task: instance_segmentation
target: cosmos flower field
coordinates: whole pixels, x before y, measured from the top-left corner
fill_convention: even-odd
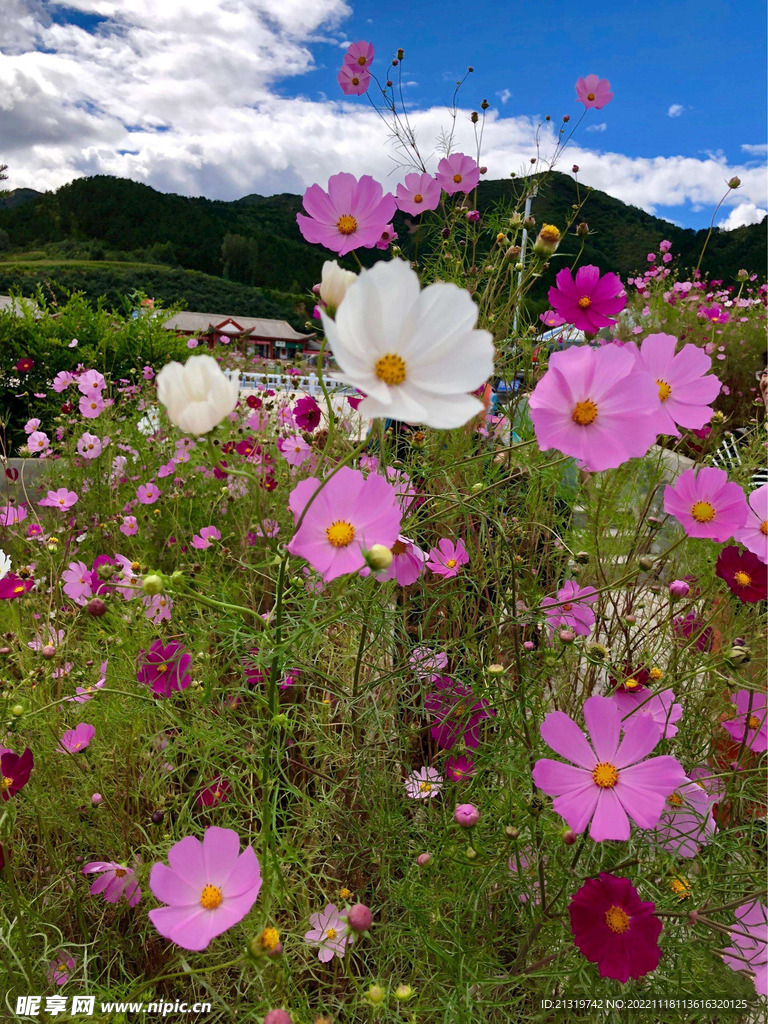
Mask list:
[[[374,104],[388,123],[402,171],[394,189],[343,170],[305,192],[299,231],[340,258],[377,246],[386,256],[366,271],[327,260],[313,301],[332,382],[315,395],[238,384],[259,360],[185,338],[159,356],[151,311],[131,320],[134,369],[113,375],[108,348],[85,339],[86,320],[42,310],[16,351],[0,354],[0,379],[25,411],[7,430],[0,501],[0,948],[8,1014],[38,993],[41,1017],[74,993],[105,1001],[211,1003],[202,1020],[274,1024],[491,1022],[605,1019],[610,1000],[637,1007],[637,1019],[761,1019],[768,991],[765,756],[768,745],[764,644],[768,547],[764,355],[767,288],[749,266],[732,281],[707,281],[662,239],[632,279],[581,262],[589,190],[566,223],[539,225],[524,213],[526,195],[565,160],[571,132],[613,98],[608,81],[593,74],[579,79],[553,155],[521,180],[518,202],[480,216],[473,201],[481,175],[506,171],[482,166],[482,111],[473,116],[478,150],[424,160],[399,99],[403,52],[387,62],[363,41],[350,46],[338,79],[343,92]],[[428,255],[406,261],[391,223],[396,209],[409,215]],[[543,277],[551,308],[529,316],[526,295]]]

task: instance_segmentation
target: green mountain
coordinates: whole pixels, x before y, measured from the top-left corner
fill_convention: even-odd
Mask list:
[[[51,193],[17,190],[0,199],[0,229],[8,233],[10,249],[2,255],[0,286],[5,291],[15,274],[28,280],[35,272],[32,260],[51,278],[66,278],[74,286],[94,274],[89,291],[104,281],[107,294],[129,283],[167,301],[186,300],[189,306],[212,309],[225,301],[247,301],[233,295],[206,293],[199,279],[185,281],[183,271],[194,271],[250,289],[250,308],[276,299],[256,289],[269,289],[282,293],[281,301],[305,294],[319,278],[323,261],[333,254],[303,241],[295,221],[302,197],[289,194],[269,196],[249,195],[231,203],[166,194],[127,179],[99,176],[76,180]],[[707,232],[684,229],[594,189],[579,216],[591,227],[581,260],[627,277],[647,266],[646,256],[666,237],[685,268],[696,266]],[[730,231],[713,230],[701,269],[712,276],[731,281],[741,266],[762,276],[765,270],[766,218],[762,223]],[[569,175],[553,173],[534,200],[532,210],[538,224],[553,223],[562,227],[585,192]],[[481,215],[500,205],[512,205],[524,186],[518,180],[482,181],[476,198]],[[398,212],[394,221],[404,253],[411,256],[415,240],[408,219]],[[365,265],[383,257],[379,250],[363,250],[358,254]],[[560,249],[565,254],[576,251],[576,239],[566,239]],[[153,265],[153,278],[130,264]],[[435,234],[421,241],[422,251],[434,243]],[[293,319],[306,315],[293,301]],[[160,274],[163,267],[174,269],[176,274]],[[78,265],[67,271],[62,261]],[[114,275],[106,282],[107,264]]]

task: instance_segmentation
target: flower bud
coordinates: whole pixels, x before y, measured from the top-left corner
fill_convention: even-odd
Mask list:
[[[509,223],[513,228],[519,228],[522,223],[522,216],[517,210],[509,218]]]
[[[357,281],[357,276],[354,272],[341,268],[336,260],[324,262],[322,270],[321,281],[319,287],[319,294],[326,307],[328,314],[333,317],[340,306],[349,287]]]
[[[590,556],[589,552],[585,551],[578,551],[574,556],[574,560],[579,564],[588,564],[590,560]]]
[[[638,564],[641,569],[647,571],[653,568],[654,561],[651,557],[647,556],[641,556],[638,560]]]
[[[470,119],[473,124],[477,124],[479,120],[479,116],[477,112],[475,111],[474,110],[471,114]]]
[[[670,583],[668,588],[670,596],[675,599],[680,598],[684,598],[690,593],[690,586],[685,580],[675,580]]]
[[[413,997],[414,993],[412,986],[406,984],[402,984],[396,988],[394,994],[395,998],[401,1001],[407,1001]]]
[[[576,232],[577,237],[586,237],[589,233],[589,227],[587,222],[583,221],[577,225]]]
[[[24,713],[24,707],[20,704],[15,704],[10,710],[11,716],[18,718]]]
[[[49,644],[42,647],[40,651],[41,656],[46,659],[49,660],[55,657],[55,648]]]
[[[728,187],[731,189],[738,189],[741,185],[741,179],[737,176],[733,176],[728,182]]]
[[[162,577],[158,574],[153,574],[144,577],[142,581],[142,589],[144,593],[150,596],[154,596],[163,592],[164,584]]]
[[[747,269],[740,269],[736,276],[739,281],[744,281],[748,280],[749,275]]]
[[[103,799],[100,793],[96,792],[91,795],[91,802],[94,807],[99,806]]]
[[[575,164],[572,167],[572,173],[576,174],[579,170],[579,165]]]
[[[505,827],[505,832],[508,837],[512,840],[516,840],[519,836],[519,830],[515,826],[509,825]]]
[[[85,609],[88,614],[93,617],[102,617],[107,611],[107,605],[101,598],[94,597],[86,604]]]
[[[576,638],[576,635],[574,631],[569,629],[563,629],[558,632],[558,637],[562,643],[566,644],[570,644],[574,642]]]
[[[562,840],[565,845],[569,846],[575,843],[577,838],[577,834],[571,829],[566,829],[562,834]]]
[[[361,933],[369,931],[372,925],[373,920],[371,911],[367,905],[360,903],[351,907],[347,913],[347,921],[349,926],[354,932]]]
[[[425,852],[420,854],[416,857],[415,862],[419,867],[425,867],[432,861],[432,856],[429,852]]]
[[[292,1024],[292,1019],[289,1013],[282,1009],[272,1009],[264,1016],[264,1024]]]
[[[564,115],[562,119],[563,121],[563,123],[568,123],[570,120],[570,115],[566,115],[568,114]]]
[[[544,223],[535,241],[533,248],[536,253],[542,255],[551,255],[557,250],[561,237],[559,229],[554,225]]]
[[[472,828],[480,819],[480,812],[473,804],[460,804],[456,806],[454,813],[454,821],[463,828]]]
[[[469,860],[473,860],[477,858],[477,853],[472,847],[468,847],[465,851],[465,857]]]
[[[525,651],[531,651],[535,649],[535,644],[531,641],[526,641],[522,644]]]
[[[383,1003],[386,998],[386,990],[382,987],[376,984],[371,984],[368,989],[366,994],[366,998],[371,1005],[379,1005]]]
[[[495,676],[499,676],[503,674],[506,670],[504,665],[495,663],[488,666],[487,671],[489,675]]]
[[[523,225],[526,229],[531,230],[535,227],[536,222],[534,217],[530,215],[523,220]]]
[[[475,210],[468,210],[466,213],[466,220],[472,223],[476,223],[480,220],[480,215],[479,211]]]
[[[367,566],[374,571],[378,571],[386,569],[392,564],[393,558],[393,554],[390,548],[380,544],[374,544],[364,555]]]

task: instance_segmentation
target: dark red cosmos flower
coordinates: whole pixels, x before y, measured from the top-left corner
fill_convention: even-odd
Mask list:
[[[624,664],[621,676],[612,676],[611,681],[618,692],[637,692],[643,690],[652,681],[648,669],[641,667],[633,669],[629,664]]]
[[[735,546],[729,546],[722,549],[716,563],[716,575],[725,581],[730,590],[743,602],[750,603],[768,599],[768,566],[749,550],[741,550]]]
[[[21,373],[29,373],[35,364],[34,360],[29,357],[21,357],[15,365],[16,370]]]
[[[20,756],[7,749],[0,755],[0,796],[6,801],[25,786],[29,779],[30,774],[34,764],[33,754],[30,748],[26,748]]]
[[[8,479],[15,482],[19,477],[19,471],[14,467],[9,467],[5,469],[5,474]]]
[[[186,689],[190,684],[191,680],[187,670],[191,662],[191,655],[185,652],[182,644],[173,640],[165,647],[158,639],[151,646],[148,652],[140,651],[140,657],[144,660],[140,663],[137,673],[137,681],[151,687],[157,697],[169,697],[173,692]]]
[[[709,651],[712,647],[714,635],[712,628],[705,626],[703,622],[695,613],[691,612],[685,618],[681,617],[675,618],[673,622],[673,630],[684,647],[691,637],[695,637],[694,644],[699,651]]]
[[[246,403],[249,408],[256,409],[260,408],[262,405],[262,399],[255,395],[251,394],[246,398]]]
[[[206,787],[197,794],[196,799],[198,806],[205,807],[214,806],[224,802],[228,797],[230,792],[231,786],[227,780],[223,780],[218,776],[216,776],[210,786]]]
[[[14,573],[10,573],[0,581],[0,599],[7,600],[12,600],[20,597],[34,586],[34,579],[22,579]]]
[[[435,715],[438,723],[432,727],[431,734],[440,747],[447,750],[452,748],[458,740],[463,739],[467,747],[474,749],[479,746],[479,726],[481,721],[496,714],[489,706],[489,702],[484,699],[477,700],[473,697],[471,688],[446,676],[434,676],[431,681],[436,692],[429,695],[424,702],[425,710]]]
[[[224,479],[229,475],[226,471],[227,463],[225,460],[220,460],[214,468],[213,471],[214,476],[218,479]]]
[[[662,930],[662,922],[654,915],[655,903],[642,901],[630,880],[602,872],[599,878],[588,879],[572,898],[569,907],[571,926],[575,944],[589,961],[597,964],[601,975],[624,983],[630,978],[637,979],[657,969],[661,954],[657,940]]]
[[[241,455],[249,457],[251,455],[260,453],[260,448],[255,438],[251,437],[237,443],[236,448],[236,452]]]

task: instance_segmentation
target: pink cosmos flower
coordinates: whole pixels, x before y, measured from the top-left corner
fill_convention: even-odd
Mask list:
[[[301,466],[312,454],[312,449],[307,443],[301,435],[297,434],[285,438],[278,442],[278,448],[288,464],[295,467]]]
[[[106,406],[99,391],[93,394],[83,395],[79,401],[79,411],[84,418],[97,418]]]
[[[394,240],[395,241],[398,237],[397,233],[391,223],[385,228],[376,244],[377,249],[386,250]]]
[[[653,334],[646,337],[639,348],[633,343],[627,346],[636,358],[639,366],[650,375],[657,385],[661,409],[657,432],[679,436],[678,425],[691,429],[700,429],[710,420],[712,413],[710,406],[720,391],[720,381],[711,373],[711,359],[697,345],[687,344],[675,355],[677,339],[670,334]]]
[[[754,975],[754,983],[757,994],[768,997],[768,906],[757,901],[737,907],[734,912],[736,923],[732,934],[733,944],[723,950],[723,960],[733,971],[751,971]]]
[[[601,277],[599,268],[590,264],[579,268],[574,279],[569,268],[563,268],[556,276],[556,285],[549,289],[548,298],[552,307],[566,322],[574,324],[576,328],[590,334],[594,334],[604,327],[614,327],[615,317],[627,305],[627,297],[620,279],[617,274],[607,273]]]
[[[712,811],[712,801],[705,791],[692,779],[688,779],[667,798],[666,806],[653,832],[648,837],[653,843],[673,855],[688,859],[695,857],[699,852],[700,847],[708,845],[716,830],[716,826]]]
[[[213,540],[217,541],[221,539],[221,532],[214,526],[202,527],[199,534],[193,535],[191,543],[195,549],[204,550],[210,548]]]
[[[436,652],[432,649],[428,647],[416,647],[409,658],[409,662],[416,676],[421,679],[425,679],[432,676],[435,672],[439,672],[448,666],[448,655],[444,652]]]
[[[314,431],[321,421],[322,415],[320,408],[315,399],[310,396],[304,396],[295,403],[293,410],[293,417],[294,421],[299,428],[310,432]]]
[[[8,748],[0,747],[0,779],[3,783],[0,787],[0,797],[6,802],[22,789],[27,783],[34,765],[34,758],[31,749],[27,747],[19,756]]]
[[[154,595],[145,595],[142,599],[146,617],[156,624],[165,621],[170,621],[173,604],[172,599],[167,595],[163,593]]]
[[[86,431],[80,438],[77,443],[77,449],[80,455],[87,459],[92,459],[96,458],[101,454],[102,448],[102,443],[99,437]]]
[[[449,196],[458,192],[468,194],[476,188],[479,182],[480,172],[478,165],[474,159],[462,153],[455,153],[440,160],[435,177],[438,183]]]
[[[76,492],[70,491],[66,488],[60,488],[55,491],[48,491],[46,496],[37,503],[42,506],[54,508],[64,512],[68,510],[78,501],[78,496]]]
[[[194,951],[206,949],[213,938],[230,929],[248,914],[256,900],[262,885],[259,862],[250,844],[240,853],[240,837],[232,830],[213,826],[205,830],[202,842],[193,836],[187,836],[172,846],[168,852],[169,867],[160,862],[153,865],[149,883],[154,896],[168,906],[148,911],[148,916],[160,934],[182,948]]]
[[[130,515],[123,517],[122,522],[119,528],[120,532],[127,536],[134,536],[138,531],[137,517]]]
[[[63,592],[79,605],[83,607],[93,595],[92,584],[92,571],[81,561],[74,561],[69,563],[67,569],[62,572],[62,578],[64,582]]]
[[[69,371],[59,371],[56,375],[52,383],[52,387],[55,392],[60,393],[64,391],[74,382],[75,378]]]
[[[58,749],[63,752],[72,754],[84,751],[89,745],[95,734],[95,726],[85,723],[80,723],[73,729],[65,731],[60,740]]]
[[[664,494],[664,509],[681,523],[687,535],[694,538],[706,538],[722,543],[726,541],[745,525],[749,509],[743,492],[739,484],[729,482],[726,471],[713,467],[704,467],[697,470],[687,469],[677,479],[673,485],[667,485]]]
[[[183,645],[176,641],[171,641],[165,647],[159,639],[152,643],[148,652],[140,651],[141,660],[137,673],[138,682],[150,686],[157,697],[168,697],[174,692],[186,689],[191,681],[187,671],[191,661],[191,655],[184,651]]]
[[[748,498],[748,510],[746,522],[735,534],[735,539],[760,559],[764,563],[768,562],[768,484],[763,484],[751,493]]]
[[[272,519],[266,518],[256,525],[255,534],[259,537],[275,538],[280,531],[280,526],[278,522]]]
[[[0,506],[0,526],[10,526],[24,521],[27,516],[27,508],[23,505],[16,506],[12,505]]]
[[[356,67],[363,68],[370,67],[373,61],[375,53],[374,47],[372,43],[360,40],[349,45],[344,57],[344,64]]]
[[[540,321],[546,326],[550,328],[555,328],[561,326],[566,323],[566,319],[552,310],[549,310],[539,316]]]
[[[563,586],[557,593],[556,598],[546,597],[542,599],[541,604],[547,623],[553,632],[560,627],[569,628],[579,635],[588,636],[595,623],[595,615],[590,606],[597,600],[597,593],[593,587],[580,587],[575,580],[565,582]]]
[[[36,430],[29,435],[27,442],[27,446],[30,452],[34,453],[39,452],[45,452],[50,446],[50,441],[46,433],[42,431]]]
[[[443,787],[443,779],[437,769],[425,766],[410,773],[405,782],[406,795],[412,799],[430,799],[439,795]]]
[[[371,74],[364,68],[358,67],[344,63],[337,74],[337,81],[342,91],[346,95],[362,95],[367,92],[371,81]]]
[[[425,710],[436,717],[438,723],[431,727],[430,734],[441,749],[450,750],[461,739],[469,749],[476,749],[480,742],[480,723],[496,715],[487,698],[476,699],[473,695],[470,687],[446,676],[433,676],[432,681],[435,691],[425,698],[424,704]]]
[[[654,915],[655,903],[641,901],[637,891],[628,879],[603,872],[598,878],[589,878],[573,896],[568,908],[574,942],[587,960],[598,965],[601,977],[611,978],[624,984],[630,978],[637,979],[655,970],[661,957],[658,939],[663,927],[660,919]]]
[[[394,580],[401,586],[408,586],[414,583],[422,574],[427,557],[425,553],[409,539],[400,535],[391,548],[393,559],[390,566],[376,574],[376,578],[382,582]]]
[[[756,753],[760,753],[768,749],[768,710],[766,706],[766,694],[742,689],[730,698],[738,713],[735,718],[722,722],[723,726],[732,737],[736,743],[744,743],[745,747]]]
[[[448,538],[442,538],[438,543],[437,547],[430,550],[426,565],[432,572],[445,578],[452,578],[457,576],[461,567],[469,562],[469,557],[464,544],[463,539],[459,538],[455,543]]]
[[[318,958],[322,963],[329,962],[335,955],[342,959],[345,954],[346,947],[353,939],[346,920],[341,914],[335,904],[327,904],[324,911],[310,915],[310,930],[305,933],[305,939],[309,944],[318,946]]]
[[[671,241],[666,240],[662,240],[662,241],[659,245],[659,250],[663,253],[667,252],[671,249],[672,245]]]
[[[449,779],[456,782],[460,782],[474,774],[474,761],[463,754],[458,756],[452,756],[446,759],[445,766],[445,772]]]
[[[82,395],[100,395],[106,386],[106,381],[102,374],[96,370],[87,370],[77,378],[78,389]]]
[[[329,178],[327,194],[317,183],[310,186],[304,194],[303,204],[308,216],[298,213],[297,220],[302,235],[309,242],[323,245],[342,256],[359,247],[373,248],[392,218],[396,208],[395,199],[390,193],[384,194],[382,186],[367,174],[358,180],[352,174],[341,172]]]
[[[359,471],[344,466],[321,487],[321,481],[313,478],[300,482],[289,495],[289,507],[298,523],[306,509],[306,514],[288,546],[290,554],[306,559],[327,582],[341,575],[360,570],[365,563],[363,552],[378,543],[390,548],[398,538],[401,516],[395,489],[381,476],[370,474],[367,478]],[[313,494],[318,495],[307,508]]]
[[[148,483],[139,485],[137,492],[137,497],[139,502],[145,505],[153,504],[157,500],[161,493],[159,489],[152,481]]]
[[[396,200],[398,208],[402,211],[413,215],[417,215],[425,211],[435,210],[439,204],[442,190],[438,181],[427,173],[412,172],[406,175],[404,183],[398,183],[396,190]]]
[[[81,869],[84,875],[97,873],[101,876],[95,880],[90,888],[90,894],[95,895],[103,893],[105,901],[116,904],[123,895],[129,906],[133,907],[137,905],[141,898],[141,890],[136,879],[133,869],[115,862],[107,862],[95,861],[87,864]]]
[[[51,962],[46,973],[47,979],[50,984],[61,986],[66,983],[75,967],[75,961],[72,957],[65,953],[59,953]]]
[[[577,459],[586,470],[597,471],[618,467],[630,458],[644,456],[656,439],[660,404],[656,385],[646,373],[638,370],[633,357],[626,349],[611,345],[600,349],[583,346],[553,353],[549,359],[549,368],[530,396],[529,409],[539,447],[543,450],[553,448]]]
[[[645,713],[651,716],[661,732],[661,738],[666,739],[674,737],[678,731],[677,722],[683,718],[683,709],[680,704],[674,703],[675,693],[669,689],[656,694],[650,694],[646,691],[639,691],[617,690],[610,696],[620,709],[622,719],[626,720],[635,713]]]
[[[25,433],[30,435],[38,429],[41,423],[40,418],[30,418],[26,423],[24,427]]]
[[[612,100],[613,94],[610,90],[610,82],[606,79],[600,79],[596,74],[591,74],[585,77],[580,77],[575,84],[577,99],[584,104],[585,108],[600,110]]]
[[[592,744],[570,717],[558,710],[546,716],[540,728],[541,737],[556,752],[572,761],[577,767],[549,759],[540,759],[534,767],[533,778],[536,785],[554,798],[553,809],[564,818],[572,830],[581,834],[591,820],[590,837],[597,842],[609,839],[626,840],[630,834],[629,815],[640,828],[651,829],[655,827],[665,807],[665,799],[687,779],[677,759],[666,755],[647,758],[661,739],[659,728],[650,715],[638,714],[624,722],[623,736],[620,710],[612,700],[601,696],[591,696],[584,704],[583,713]]]

